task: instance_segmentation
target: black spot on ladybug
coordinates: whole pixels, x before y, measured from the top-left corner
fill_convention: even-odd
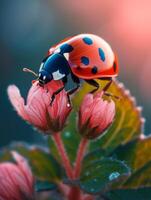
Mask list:
[[[117,65],[116,67],[116,62],[114,60],[113,67],[115,73],[116,69]]]
[[[100,48],[98,49],[100,58],[104,63],[105,59],[105,54],[103,50],[101,49],[103,48]]]
[[[67,44],[64,44],[60,47],[61,51],[61,53],[68,53],[72,51],[73,51],[73,47],[70,45],[66,43]]]
[[[85,64],[83,65],[88,65],[89,63],[89,58],[85,56],[82,56],[81,59],[81,63]]]
[[[98,70],[96,66],[94,66],[91,71],[93,74],[96,74]]]
[[[84,37],[83,39],[84,43],[88,45],[92,45],[93,43],[92,39],[88,37]]]
[[[79,66],[77,66],[77,70],[80,71],[82,68]]]

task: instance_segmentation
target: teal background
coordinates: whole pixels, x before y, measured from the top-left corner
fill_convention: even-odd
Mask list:
[[[150,90],[151,82],[150,76],[151,72],[151,22],[151,15],[150,10],[151,2],[146,0],[142,1],[133,1],[128,0],[122,1],[114,0],[116,1],[86,0],[37,0],[15,0],[11,1],[7,0],[1,0],[0,3],[0,136],[0,146],[6,145],[13,141],[20,140],[31,142],[33,141],[40,142],[40,134],[38,134],[17,115],[14,111],[8,100],[6,91],[9,84],[15,84],[21,89],[21,94],[25,97],[33,79],[32,75],[23,73],[21,68],[26,67],[32,68],[34,71],[38,71],[42,59],[50,46],[58,42],[66,37],[82,33],[94,33],[104,38],[118,54],[120,67],[120,74],[118,79],[124,83],[131,91],[133,95],[137,98],[138,105],[143,106],[143,114],[147,121],[145,125],[145,133],[149,134],[151,130],[150,115],[151,117],[151,94]]]

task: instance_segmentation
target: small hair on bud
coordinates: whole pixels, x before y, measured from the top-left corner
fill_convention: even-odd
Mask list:
[[[141,118],[141,123],[145,123],[146,121],[146,119],[145,118]]]
[[[118,85],[120,89],[123,89],[124,88],[124,84],[123,83],[119,83]]]
[[[125,95],[130,96],[130,90],[125,90]]]
[[[138,112],[142,112],[142,107],[140,106],[138,106],[137,109]]]
[[[135,97],[132,97],[131,95],[130,99],[133,104],[136,105],[136,101]]]

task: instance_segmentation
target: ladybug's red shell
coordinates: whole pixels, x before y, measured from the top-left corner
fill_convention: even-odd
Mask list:
[[[70,65],[72,73],[80,78],[85,79],[105,78],[106,77],[114,77],[118,75],[118,66],[117,59],[111,48],[107,42],[106,42],[101,38],[95,35],[91,34],[82,34],[75,36],[65,40],[57,45],[53,47],[49,50],[49,54],[51,54],[58,51],[62,45],[66,43],[67,44],[71,46],[72,46],[72,50],[69,54],[69,58],[68,61]]]

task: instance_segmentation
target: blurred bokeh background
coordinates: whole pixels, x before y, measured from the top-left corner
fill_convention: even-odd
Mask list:
[[[23,96],[26,96],[29,87],[33,78],[30,74],[26,74],[22,72],[22,67],[29,67],[36,71],[38,70],[40,63],[49,47],[64,38],[70,36],[80,33],[94,33],[104,38],[118,54],[120,66],[120,74],[118,79],[123,82],[126,86],[137,99],[137,103],[143,107],[143,114],[146,119],[145,128],[145,134],[151,133],[151,57],[151,1],[149,0],[92,0],[49,0],[15,0],[11,1],[7,0],[1,0],[0,3],[0,135],[0,146],[8,145],[12,140],[25,140],[31,143],[33,140],[40,141],[40,136],[34,132],[32,128],[19,118],[13,110],[7,97],[6,90],[9,84],[16,84],[20,89]]]

